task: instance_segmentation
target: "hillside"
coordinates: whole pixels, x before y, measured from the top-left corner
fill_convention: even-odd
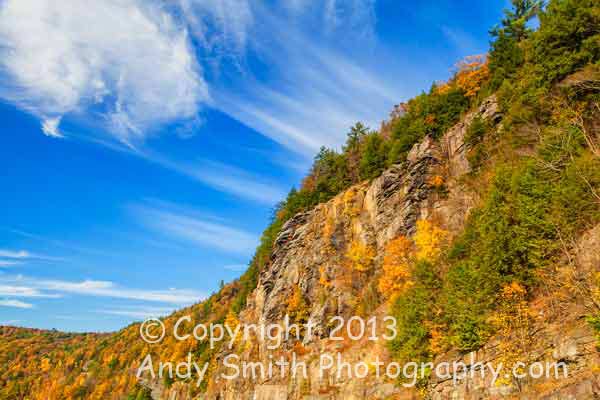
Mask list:
[[[231,349],[222,341],[212,348],[207,340],[176,340],[170,333],[158,344],[149,344],[140,339],[140,324],[134,324],[112,334],[70,334],[9,327],[0,327],[0,399],[396,399],[566,398],[589,399],[600,397],[600,114],[600,6],[592,0],[551,0],[543,9],[535,1],[517,1],[494,33],[489,55],[464,59],[449,82],[435,83],[429,91],[397,107],[377,132],[358,124],[353,127],[341,152],[322,148],[304,182],[279,205],[246,272],[206,300],[162,319],[169,333],[180,317],[189,315],[186,325],[221,323],[229,325],[281,323],[286,314],[294,324],[315,323],[312,336],[304,329],[275,348],[259,334],[235,338]],[[423,363],[464,362],[471,372],[473,360],[513,368],[520,362],[562,362],[569,367],[567,377],[516,378],[474,374],[454,382],[430,368],[419,368],[414,385],[404,386],[410,379],[374,376],[372,368],[366,380],[336,374],[342,368],[331,368],[324,377],[318,375],[319,354],[340,353],[347,362]],[[307,377],[273,375],[256,379],[218,379],[225,372],[224,359],[231,353],[246,361],[267,363],[275,357],[304,361],[310,367]],[[397,335],[391,340],[352,339],[352,330],[340,333],[341,340],[331,340],[334,316],[382,319],[392,315],[397,321]],[[136,373],[149,353],[154,361],[184,362],[189,354],[197,363],[208,363],[205,377],[198,386],[196,370],[186,378],[156,378],[145,372],[139,380]],[[537,14],[540,23],[536,31],[528,27],[528,21]],[[378,323],[370,334],[381,337],[386,326]]]

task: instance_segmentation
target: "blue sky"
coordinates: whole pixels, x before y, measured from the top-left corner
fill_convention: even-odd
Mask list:
[[[216,289],[220,280],[231,281],[243,271],[275,204],[300,180],[319,146],[339,147],[350,125],[359,120],[376,129],[394,105],[428,88],[433,81],[446,79],[458,58],[487,51],[489,29],[500,17],[505,1],[466,2],[462,1],[410,2],[364,0],[291,0],[284,2],[262,2],[246,0],[100,1],[6,0],[0,3],[0,186],[0,323],[75,331],[108,331],[152,315],[162,315],[199,300]]]

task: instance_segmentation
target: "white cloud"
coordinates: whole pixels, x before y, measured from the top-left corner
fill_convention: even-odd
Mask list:
[[[0,284],[0,296],[11,297],[36,298],[55,298],[62,297],[58,294],[43,293],[39,289],[31,287],[18,285],[20,286]]]
[[[29,252],[22,250],[16,251],[10,250],[0,249],[0,257],[10,258],[19,259],[23,259],[28,258],[31,256]]]
[[[22,250],[14,250],[0,249],[0,257],[2,258],[22,260],[29,260],[33,259],[49,261],[57,261],[62,260],[61,258],[32,253],[28,251]]]
[[[143,205],[133,207],[134,214],[146,225],[159,233],[170,235],[205,246],[215,248],[225,252],[250,255],[257,245],[257,239],[255,235],[217,221],[199,217],[166,208],[151,207]]]
[[[61,138],[65,136],[60,132],[58,128],[61,120],[60,116],[52,118],[46,118],[42,120],[42,130],[44,134],[50,137]]]
[[[375,0],[326,0],[324,3],[324,19],[327,30],[331,33],[339,30],[343,30],[342,34],[347,38],[347,30],[352,31],[355,40],[365,40],[369,41],[374,40],[376,19],[375,10]]]
[[[347,128],[359,119],[372,125],[400,98],[398,79],[382,79],[380,63],[374,64],[366,48],[375,45],[375,0],[297,0],[270,6],[247,0],[179,0],[166,4],[153,0],[109,0],[89,2],[74,0],[5,0],[0,7],[0,78],[9,83],[0,84],[0,96],[39,116],[44,134],[52,136],[70,135],[60,125],[61,121],[71,116],[89,121],[99,121],[123,142],[130,145],[166,122],[187,120],[196,121],[200,103],[208,103],[303,156],[311,157],[321,145],[335,147],[343,142]],[[249,53],[268,68],[268,80],[261,79],[244,61]],[[237,67],[236,74],[224,66],[224,60]],[[203,75],[210,78],[212,99]],[[188,31],[193,37],[194,47],[188,37]]]
[[[75,294],[89,296],[115,298],[175,304],[181,305],[186,304],[191,304],[205,298],[205,294],[197,291],[185,289],[151,290],[130,288],[121,286],[109,281],[90,280],[72,281],[45,279],[18,276],[2,278],[6,284],[0,285],[0,296],[30,298],[57,298],[67,294]]]
[[[293,151],[311,158],[320,146],[337,147],[344,141],[349,127],[359,120],[375,127],[388,110],[403,97],[399,79],[387,80],[382,72],[386,67],[380,63],[374,64],[366,45],[375,41],[375,22],[374,2],[370,0],[337,0],[330,3],[302,1],[288,7],[297,12],[282,12],[253,3],[254,19],[259,22],[253,28],[248,45],[256,57],[269,67],[268,79],[255,75],[249,70],[230,86],[216,81],[213,93],[214,103],[220,110]]]
[[[218,58],[232,58],[239,59],[244,57],[250,29],[254,22],[253,14],[248,0],[179,0],[179,5],[193,33],[203,48]]]
[[[196,302],[205,297],[204,294],[190,290],[171,289],[169,290],[146,290],[121,287],[112,282],[106,281],[85,280],[78,282],[73,282],[58,280],[42,280],[32,282],[33,285],[42,289],[56,292],[105,297],[128,299],[179,304],[188,304]]]
[[[10,307],[26,309],[34,308],[34,305],[32,304],[17,300],[0,300],[0,306],[6,307]]]
[[[104,126],[126,144],[145,136],[146,131],[160,124],[183,118],[192,118],[197,114],[199,102],[208,100],[208,87],[199,74],[198,65],[189,43],[186,30],[178,26],[170,15],[151,2],[110,0],[85,2],[77,0],[5,0],[0,5],[0,64],[4,83],[0,85],[1,97],[40,117],[44,134],[60,137],[59,124],[62,116],[72,114],[104,121]]]

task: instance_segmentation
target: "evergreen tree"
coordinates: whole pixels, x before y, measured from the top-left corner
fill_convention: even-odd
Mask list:
[[[512,0],[513,9],[504,9],[504,17],[501,22],[501,27],[497,26],[491,30],[491,34],[495,39],[491,44],[489,62],[489,66],[491,78],[491,89],[498,89],[504,80],[504,79],[512,77],[517,70],[524,62],[524,51],[518,44],[530,35],[531,29],[527,27],[527,23],[541,11],[544,3],[540,0]]]
[[[518,42],[526,38],[532,30],[527,27],[527,23],[540,12],[543,6],[543,0],[512,0],[512,9],[504,9],[504,17],[501,22],[502,26],[493,28],[491,33],[494,37],[503,34],[514,39]]]
[[[350,131],[347,135],[347,140],[345,146],[343,147],[343,151],[346,157],[348,168],[349,176],[352,183],[356,183],[360,180],[359,165],[361,157],[361,150],[362,142],[369,132],[369,128],[364,125],[360,122],[358,122],[350,128]]]
[[[388,152],[386,143],[378,133],[373,133],[366,137],[361,159],[360,162],[360,179],[371,179],[376,177],[386,168],[386,157]]]

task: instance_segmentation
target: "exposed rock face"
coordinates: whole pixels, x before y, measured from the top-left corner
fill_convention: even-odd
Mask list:
[[[416,399],[416,390],[401,388],[385,378],[357,380],[336,377],[333,373],[323,377],[317,374],[318,355],[323,352],[343,351],[345,360],[349,362],[371,359],[375,355],[389,357],[384,343],[363,340],[344,347],[326,340],[329,318],[334,315],[350,316],[366,299],[355,298],[343,283],[346,278],[345,256],[351,243],[355,242],[374,250],[374,268],[370,273],[374,275],[379,271],[384,247],[392,239],[401,234],[409,236],[415,232],[417,220],[424,218],[433,219],[452,234],[460,233],[471,209],[476,202],[476,195],[461,185],[461,177],[470,172],[464,135],[476,115],[497,124],[500,118],[495,98],[491,97],[477,111],[468,114],[439,140],[427,138],[413,147],[404,163],[393,166],[372,182],[359,184],[307,212],[296,215],[285,224],[276,240],[270,264],[260,273],[258,285],[240,316],[243,323],[279,323],[287,312],[289,301],[297,287],[305,300],[309,318],[316,326],[312,342],[304,341],[302,358],[309,366],[309,379],[276,376],[256,381],[244,379],[221,382],[203,397],[209,399],[304,399],[308,400],[343,399]],[[561,320],[539,322],[539,334],[534,351],[538,360],[566,360],[572,368],[569,383],[562,385],[563,390],[543,395],[548,399],[585,399],[600,396],[599,379],[590,372],[592,365],[600,365],[594,346],[595,339],[578,313],[571,313],[568,325],[572,328],[566,333]],[[457,382],[433,378],[428,395],[433,399],[472,399],[497,398],[509,395],[531,400],[543,390],[515,392],[510,387],[492,384],[490,376]],[[241,356],[253,361],[265,361],[276,352],[270,351],[264,342],[260,342]],[[491,342],[476,354],[478,361],[487,362],[497,358],[495,342]],[[584,252],[579,256],[588,264],[598,263],[599,259]],[[582,247],[598,243],[598,231],[594,231]],[[383,306],[369,311],[369,315],[386,315]],[[468,358],[450,354],[441,359],[449,361]],[[278,354],[291,351],[291,344],[284,344]]]
[[[442,225],[457,231],[462,227],[474,200],[460,189],[457,179],[470,171],[467,159],[464,138],[468,126],[478,113],[484,118],[497,118],[497,105],[492,97],[477,112],[469,114],[439,141],[427,137],[411,150],[405,163],[393,166],[372,182],[358,185],[308,212],[297,215],[286,223],[276,241],[271,263],[261,274],[254,297],[252,314],[263,324],[280,321],[286,313],[286,306],[294,287],[298,286],[308,303],[310,318],[317,326],[316,333],[319,337],[325,336],[329,317],[336,315],[349,316],[359,300],[352,297],[345,288],[335,282],[343,279],[344,257],[350,242],[355,241],[376,250],[376,266],[387,242],[401,234],[410,236],[415,232],[417,219],[433,217],[439,218]],[[256,385],[253,390],[245,385],[229,387],[227,393],[254,395],[256,399],[291,398],[324,399],[336,398],[343,399],[386,398],[400,392],[396,386],[383,380],[349,381],[321,380],[315,375],[303,390],[283,380]],[[375,346],[371,343],[360,343],[345,351],[349,359],[362,360],[374,351],[385,355],[385,346]],[[327,350],[326,345],[317,339],[314,343],[305,343],[313,354]],[[319,282],[322,273],[332,284],[325,294]],[[431,183],[435,176],[443,177],[445,192]],[[260,353],[267,354],[262,347]]]
[[[410,235],[414,233],[417,220],[435,214],[440,216],[447,227],[458,230],[463,224],[473,201],[459,186],[458,179],[470,171],[464,141],[466,130],[476,115],[493,120],[498,118],[497,104],[494,98],[489,98],[477,112],[468,114],[439,141],[427,137],[412,148],[405,163],[393,166],[369,184],[365,183],[353,187],[326,203],[308,212],[297,215],[286,223],[276,241],[271,264],[261,275],[256,295],[256,307],[261,317],[261,322],[276,321],[282,317],[286,298],[292,285],[299,284],[307,298],[314,299],[319,266],[340,262],[340,253],[344,251],[349,240],[357,240],[364,244],[381,250],[389,240],[401,234]],[[432,178],[443,174],[445,180],[444,185],[450,193],[443,196],[437,192],[431,182]],[[334,293],[330,296],[343,297],[343,293]],[[327,224],[335,225],[326,229]]]

